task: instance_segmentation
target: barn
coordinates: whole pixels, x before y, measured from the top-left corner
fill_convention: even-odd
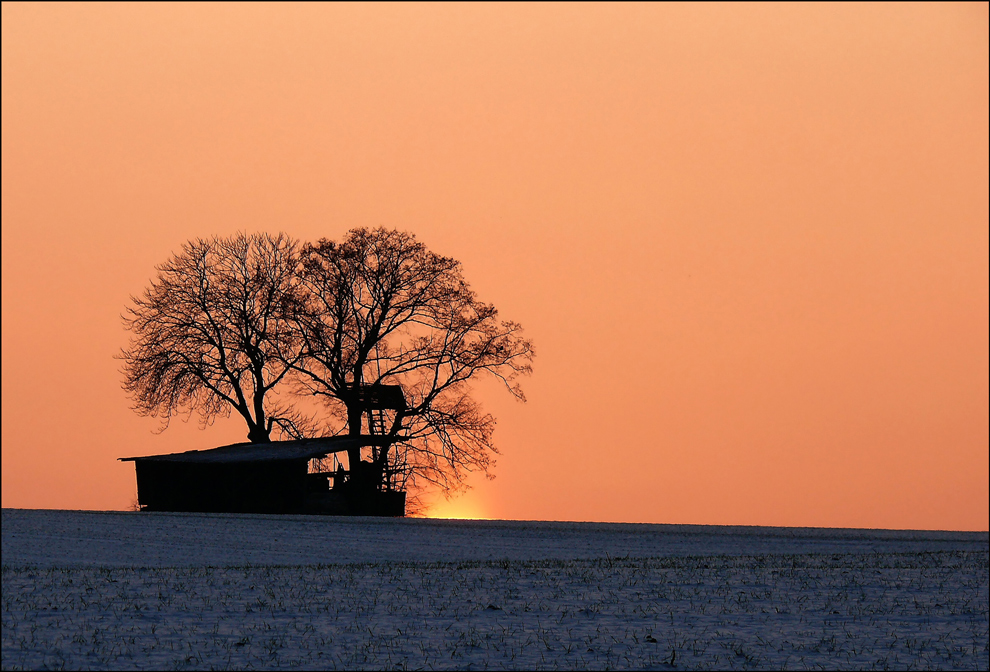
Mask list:
[[[345,436],[264,443],[242,443],[210,449],[160,455],[118,458],[135,463],[139,506],[142,511],[172,511],[197,512],[401,516],[405,514],[406,492],[391,489],[387,478],[372,482],[367,479],[355,479],[338,461],[338,468],[331,471],[313,471],[312,462],[357,447],[384,445],[383,437],[369,436],[352,437]]]

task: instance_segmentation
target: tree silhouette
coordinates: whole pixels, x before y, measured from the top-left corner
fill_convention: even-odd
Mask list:
[[[492,439],[495,421],[472,396],[470,383],[486,373],[502,381],[514,398],[525,400],[517,378],[530,373],[534,351],[518,323],[499,320],[495,306],[479,301],[462,276],[460,262],[431,252],[411,234],[393,230],[351,230],[340,244],[327,240],[301,245],[284,235],[247,235],[191,241],[158,270],[158,277],[139,299],[134,297],[123,320],[133,337],[121,354],[124,385],[140,414],[164,418],[164,429],[174,414],[199,412],[204,425],[235,410],[246,422],[250,442],[268,442],[274,429],[293,439],[325,434],[376,435],[370,465],[362,465],[360,447],[348,450],[350,480],[357,485],[362,469],[381,480],[383,474],[399,475],[403,484],[419,488],[433,483],[446,492],[459,486],[471,470],[489,471],[496,448]],[[321,400],[328,413],[321,428],[297,409],[303,395]]]
[[[163,418],[165,428],[174,414],[199,412],[204,426],[234,410],[247,422],[249,442],[267,442],[275,426],[285,435],[296,438],[306,431],[303,416],[274,398],[273,389],[284,382],[301,355],[300,342],[288,319],[302,304],[294,287],[298,243],[285,236],[238,234],[230,238],[200,239],[184,244],[181,252],[157,268],[158,276],[140,298],[134,296],[123,320],[132,334],[130,344],[118,357],[123,360],[124,389],[130,394],[139,414]]]
[[[517,322],[499,321],[496,307],[479,301],[462,276],[460,262],[431,252],[411,234],[393,230],[360,228],[350,231],[340,244],[325,239],[301,249],[300,290],[307,303],[297,322],[305,356],[294,363],[302,391],[322,397],[338,421],[345,421],[348,434],[377,433],[399,442],[391,451],[387,444],[372,457],[376,470],[403,469],[414,487],[432,483],[447,491],[462,483],[468,471],[479,469],[487,473],[496,450],[492,437],[495,421],[472,396],[469,382],[486,373],[500,379],[515,398],[525,400],[516,378],[530,373],[534,349]],[[400,385],[407,403],[403,409],[367,411],[367,396],[383,385]],[[351,465],[357,464],[360,453],[353,451],[347,456]]]

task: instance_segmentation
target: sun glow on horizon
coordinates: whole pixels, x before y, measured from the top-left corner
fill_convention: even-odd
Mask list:
[[[466,520],[488,520],[492,519],[484,505],[468,495],[460,495],[447,500],[441,498],[425,508],[420,517],[435,519]]]

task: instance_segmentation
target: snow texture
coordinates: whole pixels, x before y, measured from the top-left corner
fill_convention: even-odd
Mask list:
[[[574,669],[988,669],[989,536],[978,533],[475,521],[396,520],[294,516],[147,514],[3,510],[2,669],[273,669],[277,668]]]
[[[4,510],[2,514],[3,563],[8,564],[71,567],[114,566],[156,566],[295,565],[397,561],[417,562],[505,560],[571,560],[626,556],[641,557],[827,553],[917,552],[947,550],[988,550],[988,533],[802,528],[511,521],[478,521],[277,515]]]

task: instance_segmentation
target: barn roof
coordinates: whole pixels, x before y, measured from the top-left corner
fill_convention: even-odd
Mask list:
[[[354,447],[384,444],[383,437],[364,436],[358,437],[341,436],[265,443],[241,443],[205,450],[197,450],[168,454],[117,458],[122,461],[174,462],[195,463],[234,463],[276,461],[309,459],[347,450]]]

